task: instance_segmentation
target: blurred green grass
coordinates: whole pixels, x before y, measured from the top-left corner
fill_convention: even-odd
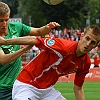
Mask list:
[[[83,86],[84,90],[85,98],[85,100],[100,100],[100,82],[85,82]],[[57,82],[55,85],[55,89],[59,90],[66,99],[67,97],[67,100],[76,100],[74,95],[73,88],[73,82]]]

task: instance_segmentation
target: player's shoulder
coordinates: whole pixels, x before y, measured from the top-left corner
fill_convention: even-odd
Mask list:
[[[76,50],[76,49],[78,42],[76,41],[67,40],[67,39],[58,38],[56,39],[55,40],[58,46],[59,45],[65,52],[69,53],[77,51]]]
[[[8,26],[21,26],[23,24],[19,22],[10,22],[9,21]]]
[[[22,30],[23,24],[19,22],[9,22],[8,25],[9,30]]]
[[[56,37],[52,38],[57,41],[64,42],[62,43],[67,43],[76,44],[77,42],[78,41],[73,41],[61,38],[54,38]]]
[[[78,43],[77,41],[73,41],[65,39],[59,38],[58,37],[58,42],[59,40],[60,44],[64,45],[65,48],[76,48],[76,47]]]

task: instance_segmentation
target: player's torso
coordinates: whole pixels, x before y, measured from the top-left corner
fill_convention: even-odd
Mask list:
[[[25,66],[19,75],[18,80],[19,80],[26,83],[30,84],[38,88],[46,88],[50,86],[55,84],[60,76],[65,75],[67,75],[69,73],[76,72],[78,68],[79,69],[83,68],[84,62],[84,57],[77,58],[76,55],[76,50],[77,44],[75,41],[74,43],[72,42],[67,41],[67,43],[65,40],[55,39],[39,39],[39,41],[37,47],[39,44],[39,47],[42,47],[47,50],[45,50],[42,52],[34,59],[27,65]]]
[[[19,57],[19,58],[5,65],[0,64],[0,88],[6,88],[9,87],[7,88],[11,87],[19,72],[21,68],[21,57]],[[5,39],[14,38],[20,37],[20,32],[18,32],[22,30],[17,27],[16,28],[16,24],[12,24],[12,22],[10,25],[10,22],[8,28],[8,32],[7,36],[4,37]],[[4,53],[7,54],[13,53],[20,49],[20,45],[1,45],[0,48],[1,51],[2,49]],[[6,79],[6,84],[5,82]]]
[[[81,67],[83,63],[81,59],[80,61],[77,57],[76,59],[75,53],[72,53],[66,56],[63,56],[63,58],[59,58],[56,54],[45,53],[45,51],[38,56],[32,61],[28,64],[26,68],[24,68],[18,78],[21,81],[23,81],[27,83],[37,87],[38,88],[45,88],[55,84],[60,76],[66,75],[70,73],[76,72],[79,65]],[[77,61],[78,59],[78,63]]]

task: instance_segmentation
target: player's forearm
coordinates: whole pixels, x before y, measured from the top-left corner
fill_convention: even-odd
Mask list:
[[[37,40],[36,37],[32,36],[24,36],[26,37],[21,37],[17,38],[7,39],[5,40],[5,44],[4,45],[16,44],[17,45],[32,45],[36,44]]]
[[[0,57],[0,59],[3,59],[1,60],[0,61],[0,63],[3,65],[5,65],[17,59],[18,58],[24,53],[32,47],[32,45],[27,45],[29,46],[26,46],[23,48],[13,53],[7,54],[4,55]]]
[[[43,36],[49,33],[51,29],[57,27],[57,26],[60,26],[58,23],[55,22],[50,22],[49,24],[45,25],[45,26],[38,28],[38,32],[37,32],[38,34],[37,34],[38,36]],[[29,34],[32,35],[32,32]],[[34,34],[35,32],[33,32]],[[37,30],[37,29],[36,29]],[[34,31],[34,30],[33,30]]]
[[[76,99],[77,100],[85,100],[84,95],[84,91],[82,87],[75,87],[74,85],[74,91]]]

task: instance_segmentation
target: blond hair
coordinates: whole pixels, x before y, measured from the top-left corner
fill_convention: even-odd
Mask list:
[[[8,13],[10,14],[10,10],[9,6],[5,3],[4,2],[0,2],[0,15],[4,15]]]

